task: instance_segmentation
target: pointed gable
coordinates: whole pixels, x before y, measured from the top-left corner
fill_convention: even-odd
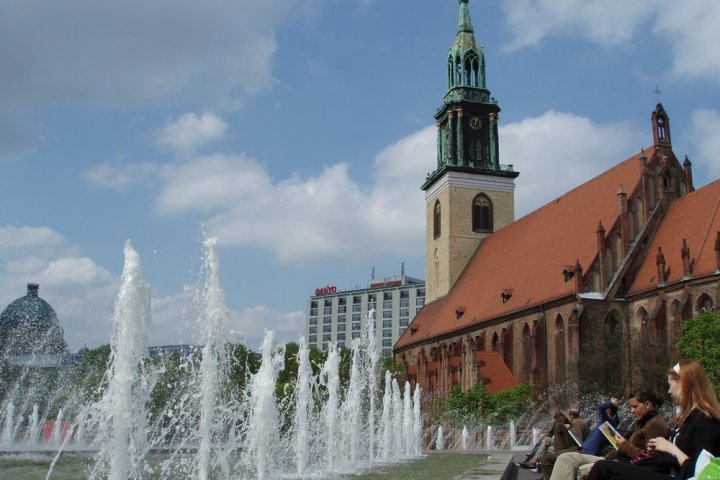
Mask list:
[[[520,219],[497,231],[482,242],[456,283],[447,295],[424,307],[395,345],[396,350],[480,324],[575,293],[575,281],[566,282],[562,273],[564,266],[578,263],[587,270],[597,256],[597,228],[599,220],[610,231],[618,218],[616,193],[621,185],[631,194],[639,187],[641,178],[641,157],[643,153],[639,153]],[[459,304],[465,307],[464,315],[458,317],[455,312]],[[651,148],[644,153],[651,157],[655,150]]]
[[[665,217],[648,250],[648,254],[644,260],[627,294],[632,295],[655,289],[658,285],[658,268],[655,254],[660,246],[663,253],[666,274],[665,283],[670,284],[682,280],[684,275],[683,261],[681,251],[684,239],[690,252],[690,260],[692,267],[691,276],[700,276],[714,273],[717,269],[715,246],[717,234],[720,230],[720,179],[672,202]]]

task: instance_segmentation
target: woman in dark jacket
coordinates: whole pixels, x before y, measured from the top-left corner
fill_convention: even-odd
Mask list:
[[[696,461],[703,448],[715,456],[720,455],[720,404],[701,366],[693,360],[683,360],[668,372],[669,393],[680,406],[679,429],[672,442],[662,437],[650,439],[647,446],[648,452],[654,454],[635,464],[629,464],[607,461],[596,462],[586,480],[666,480],[670,478],[685,480],[693,476]]]

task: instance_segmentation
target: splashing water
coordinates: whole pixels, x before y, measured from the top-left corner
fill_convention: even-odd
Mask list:
[[[278,376],[285,366],[285,346],[275,344],[274,332],[266,331],[260,350],[259,368],[240,382],[238,390],[228,393],[229,366],[236,357],[225,344],[223,332],[229,320],[219,279],[219,260],[215,238],[204,238],[204,283],[196,301],[202,349],[171,361],[164,357],[152,359],[148,356],[148,339],[151,323],[149,285],[145,282],[139,256],[128,240],[124,248],[125,262],[114,311],[110,359],[97,393],[99,400],[83,404],[82,395],[59,391],[52,398],[70,398],[51,417],[37,405],[6,402],[2,405],[2,444],[14,442],[16,430],[25,443],[58,452],[46,477],[50,479],[62,450],[94,451],[93,461],[86,473],[89,480],[141,480],[146,477],[208,480],[300,478],[325,478],[365,470],[374,465],[419,457],[423,430],[420,388],[399,384],[390,372],[384,372],[384,389],[379,383],[374,311],[369,313],[362,337],[353,341],[351,350],[340,351],[335,344],[329,344],[326,358],[314,376],[306,340],[298,339],[297,380],[287,386],[282,396],[277,392]],[[150,396],[159,386],[172,392],[164,404],[151,403]],[[341,354],[349,363],[349,377],[341,381]],[[48,435],[40,432],[54,420],[54,430]]]

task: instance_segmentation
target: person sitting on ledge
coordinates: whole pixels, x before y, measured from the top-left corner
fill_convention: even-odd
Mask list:
[[[553,445],[539,460],[542,467],[543,478],[547,480],[551,477],[553,466],[557,457],[566,452],[577,451],[579,447],[569,431],[573,431],[577,437],[580,437],[577,432],[582,433],[583,429],[588,430],[587,424],[580,418],[577,410],[572,410],[568,413],[572,420],[565,416],[562,412],[558,412],[554,415],[555,423],[553,426]],[[585,438],[579,438],[580,442]]]
[[[614,397],[597,405],[598,419],[598,424],[591,432],[587,439],[583,443],[581,453],[587,455],[600,456],[603,449],[610,446],[610,443],[599,428],[602,425],[607,422],[617,429],[619,423],[618,410],[620,403],[618,399]]]
[[[549,432],[536,442],[533,448],[527,456],[525,461],[518,464],[521,467],[535,470],[540,456],[546,453],[553,443],[553,431],[554,423]]]
[[[570,452],[562,454],[557,458],[552,473],[551,480],[579,480],[585,478],[594,463],[605,458],[628,463],[634,457],[644,450],[649,439],[660,436],[667,436],[669,429],[663,417],[657,413],[657,409],[662,405],[662,399],[659,394],[645,389],[637,389],[629,401],[631,412],[635,417],[637,427],[627,440],[620,436],[614,437],[618,446],[617,450],[613,450],[605,457],[578,452]]]
[[[680,407],[678,424],[679,428],[672,441],[660,436],[649,439],[647,447],[647,451],[633,459],[633,463],[627,463],[604,460],[594,463],[587,480],[686,480],[693,476],[696,462],[703,449],[715,456],[720,455],[720,404],[701,365],[693,360],[683,360],[668,371],[669,394]]]

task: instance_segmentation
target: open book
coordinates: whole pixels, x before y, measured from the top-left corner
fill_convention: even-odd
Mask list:
[[[613,448],[617,449],[617,442],[615,438],[615,435],[621,436],[616,429],[610,423],[606,421],[601,425],[599,427],[600,430],[613,447]]]
[[[567,431],[570,436],[574,441],[577,444],[578,448],[581,448],[583,443],[572,429],[568,429]]]

